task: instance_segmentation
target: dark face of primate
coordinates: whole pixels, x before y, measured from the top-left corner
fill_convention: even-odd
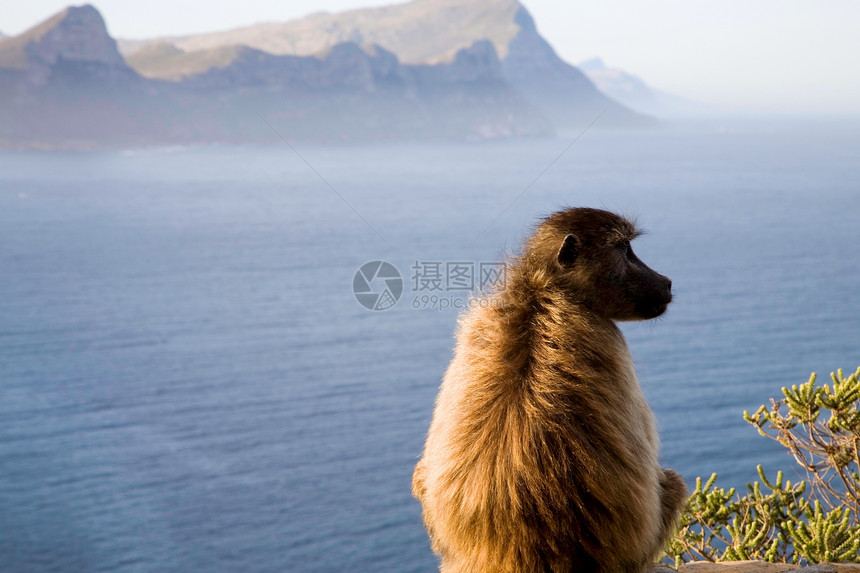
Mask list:
[[[590,209],[574,209],[576,216],[560,229],[556,226],[556,231],[569,232],[560,242],[557,253],[557,258],[564,280],[571,292],[571,296],[594,312],[616,321],[646,320],[662,315],[672,300],[671,280],[651,269],[635,255],[630,243],[639,233],[630,222],[609,212]]]

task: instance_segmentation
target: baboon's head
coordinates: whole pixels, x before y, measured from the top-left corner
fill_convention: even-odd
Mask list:
[[[587,208],[572,208],[553,214],[542,222],[526,248],[526,257],[533,260],[541,259],[548,264],[544,269],[554,284],[564,289],[576,302],[605,317],[619,321],[652,319],[664,313],[672,299],[670,279],[654,271],[637,257],[631,247],[631,241],[641,234],[631,221],[606,211]]]

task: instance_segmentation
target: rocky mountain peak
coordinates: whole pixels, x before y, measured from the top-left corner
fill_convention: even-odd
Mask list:
[[[125,67],[124,61],[118,50],[115,40],[108,34],[105,23],[97,9],[90,5],[68,7],[47,20],[18,36],[5,40],[0,48],[0,67],[23,68],[33,64],[52,66],[60,59],[75,62],[95,63],[111,66]]]

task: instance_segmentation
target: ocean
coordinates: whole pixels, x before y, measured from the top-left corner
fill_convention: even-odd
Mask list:
[[[3,571],[418,572],[436,568],[410,487],[411,471],[420,454],[438,385],[451,355],[457,315],[472,281],[516,248],[539,218],[566,206],[600,206],[632,216],[649,232],[634,243],[641,259],[673,280],[676,301],[658,321],[623,324],[646,396],[659,419],[663,463],[680,471],[688,482],[717,471],[719,485],[740,487],[757,478],[756,464],[799,480],[792,458],[741,419],[787,386],[860,365],[860,123],[831,120],[705,123],[650,132],[591,131],[552,139],[474,144],[444,143],[204,147],[74,153],[0,152],[0,567]],[[371,261],[387,261],[401,276],[401,291],[376,277],[368,286],[375,292],[390,288],[385,310],[367,310],[353,293],[359,268]],[[449,268],[467,269],[452,280]]]

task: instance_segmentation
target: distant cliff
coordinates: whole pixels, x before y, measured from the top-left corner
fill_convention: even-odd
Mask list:
[[[403,65],[393,53],[378,46],[345,41],[305,56],[273,54],[242,45],[221,46],[189,53],[167,42],[147,44],[129,58],[146,76],[129,66],[119,52],[98,11],[91,6],[69,7],[23,34],[0,42],[0,147],[85,148],[209,142],[238,142],[291,140],[453,139],[470,140],[551,134],[551,123],[505,80],[493,45],[480,40],[458,51],[450,61],[432,65]]]
[[[85,66],[112,74],[126,75],[136,75],[127,65],[117,49],[117,44],[108,34],[100,14],[91,6],[67,8],[39,25],[16,37],[4,41],[0,47],[0,69],[22,72],[32,86],[44,86],[50,81],[53,69],[64,66]]]
[[[563,61],[539,34],[529,13],[517,0],[415,0],[408,3],[369,9],[355,10],[336,14],[318,13],[299,20],[281,23],[269,23],[215,33],[161,39],[156,41],[121,41],[121,47],[129,57],[129,62],[143,75],[165,79],[176,79],[182,76],[192,58],[198,63],[223,61],[223,52],[218,54],[214,51],[241,44],[274,55],[314,55],[343,42],[378,45],[397,56],[402,63],[413,65],[431,65],[453,61],[459,51],[479,41],[487,41],[493,45],[500,61],[503,79],[518,91],[559,129],[582,127],[603,111],[601,126],[643,126],[655,124],[653,120],[630,110],[605,95],[579,70]],[[157,42],[186,54],[184,59],[163,51],[164,58],[145,51]]]
[[[134,99],[146,92],[145,81],[127,65],[117,49],[116,43],[108,34],[100,14],[91,6],[69,7],[23,34],[0,41],[0,145],[7,147],[67,147],[88,146],[99,142],[108,144],[130,139],[122,133],[135,131],[143,116],[136,117]]]
[[[666,118],[713,115],[719,112],[714,107],[660,91],[651,87],[638,77],[619,69],[606,66],[599,57],[580,63],[579,67],[594,84],[605,94],[628,107],[640,112]]]
[[[0,147],[82,148],[218,142],[297,140],[446,139],[472,140],[547,135],[558,129],[583,126],[602,112],[601,125],[641,126],[652,122],[604,96],[580,71],[562,61],[539,34],[525,9],[514,0],[419,0],[406,4],[334,15],[320,14],[293,22],[264,25],[202,36],[119,43],[109,36],[100,13],[91,6],[69,7],[21,35],[0,41]]]

